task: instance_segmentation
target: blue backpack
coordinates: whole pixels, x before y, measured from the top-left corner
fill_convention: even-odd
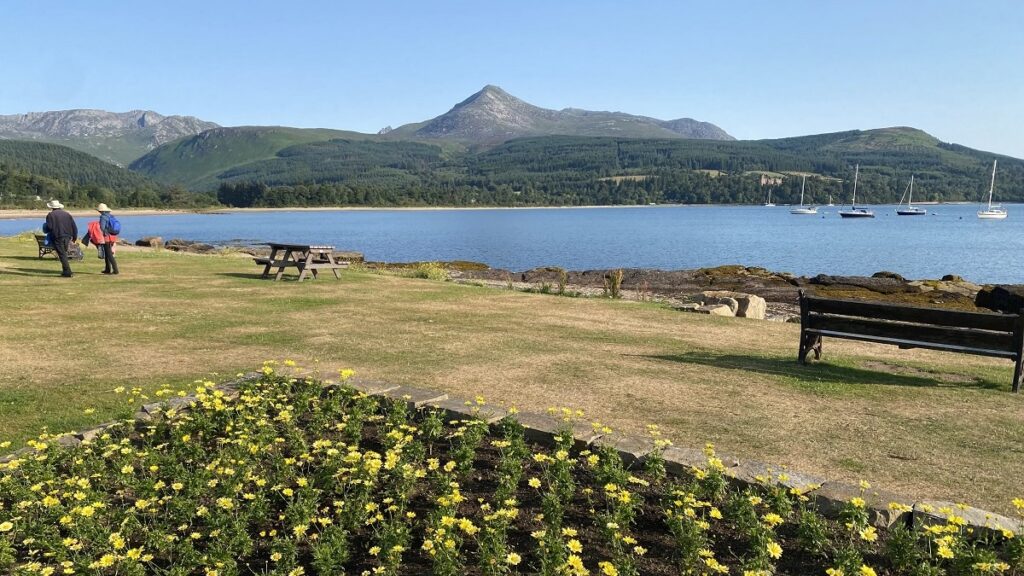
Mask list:
[[[120,235],[122,229],[119,220],[112,214],[108,216],[106,229],[104,232],[109,235]]]

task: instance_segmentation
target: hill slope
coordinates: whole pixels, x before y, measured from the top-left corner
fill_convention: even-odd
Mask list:
[[[103,161],[88,154],[55,144],[6,140],[0,140],[0,207],[42,208],[44,202],[52,198],[58,199],[68,206],[91,207],[102,201],[116,208],[131,206],[158,207],[185,207],[208,206],[215,202],[211,196],[193,194],[180,189],[165,188],[138,174]]]
[[[449,139],[471,144],[492,145],[517,138],[552,135],[587,136],[608,136],[634,138],[685,138],[727,140],[734,139],[715,125],[687,118],[668,121],[618,112],[591,111],[569,108],[558,111],[535,106],[515,97],[496,86],[489,85],[453,107],[449,112],[425,122],[401,127],[389,133],[390,137],[409,136],[427,139]]]
[[[281,127],[236,127],[214,129],[160,147],[131,162],[130,169],[167,184],[177,184],[196,189],[213,188],[220,182],[215,177],[224,171],[257,161],[273,158],[280,151],[292,146],[338,138],[362,139],[374,137],[362,133],[325,129],[304,129]]]
[[[76,109],[63,111],[35,112],[24,114],[0,116],[0,139],[31,140],[61,144],[87,153],[123,167],[150,150],[177,139],[217,127],[215,123],[203,121],[189,116],[164,116],[152,111],[135,110],[123,113],[115,113],[99,110]]]

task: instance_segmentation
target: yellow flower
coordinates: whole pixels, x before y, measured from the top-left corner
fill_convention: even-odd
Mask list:
[[[875,570],[869,566],[865,565],[862,565],[859,570],[860,576],[877,576]]]
[[[570,539],[567,544],[567,548],[572,552],[577,553],[581,553],[583,548],[580,542],[575,539]]]
[[[874,526],[870,526],[860,531],[859,535],[862,540],[869,542],[875,542],[878,537],[877,531]]]
[[[531,478],[528,482],[529,486],[536,489],[541,487],[541,481],[537,478]]]
[[[273,562],[277,562],[281,560],[282,556],[283,555],[279,552],[273,552],[275,553],[271,554],[270,558]]]
[[[618,576],[618,571],[611,563],[606,561],[598,562],[598,566],[602,574],[606,576]]]
[[[513,566],[519,565],[522,559],[520,555],[514,552],[511,552],[506,556],[505,561],[506,563]]]
[[[780,545],[774,541],[770,542],[766,545],[766,550],[770,556],[774,559],[779,559],[781,556],[783,551]]]
[[[856,508],[861,508],[861,509],[865,507],[866,503],[864,499],[859,497],[854,497],[848,502]]]
[[[4,521],[6,522],[0,523],[0,533],[8,532],[12,530],[14,526],[12,522],[8,521]]]

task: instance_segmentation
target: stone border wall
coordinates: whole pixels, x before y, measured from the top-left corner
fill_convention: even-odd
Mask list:
[[[826,517],[835,519],[853,497],[863,498],[872,525],[884,529],[901,524],[907,526],[945,524],[950,514],[960,517],[976,535],[983,536],[1006,529],[1019,533],[1024,532],[1024,522],[980,509],[951,502],[915,499],[873,488],[864,490],[859,486],[824,478],[753,460],[743,460],[727,455],[717,454],[725,468],[726,479],[735,487],[740,488],[756,485],[783,487],[807,496],[811,507]],[[612,433],[603,434],[580,422],[570,422],[545,414],[517,411],[514,416],[524,428],[527,441],[548,446],[554,445],[556,436],[569,425],[578,450],[591,446],[611,447],[618,453],[627,467],[640,466],[656,448],[653,438]],[[365,379],[356,377],[345,381],[345,385],[365,394],[407,404],[410,411],[441,410],[448,419],[479,419],[491,424],[511,414],[503,408],[453,397],[445,393],[428,389]],[[90,442],[109,429],[134,423],[137,429],[147,426],[161,413],[185,413],[198,401],[194,394],[142,405],[131,420],[103,423],[83,431],[60,436],[54,441],[61,446],[74,446]],[[707,465],[707,457],[701,449],[671,446],[662,450],[668,474],[682,476]],[[226,399],[237,398],[241,384],[261,378],[261,373],[253,372],[216,386],[213,391]],[[298,368],[290,375],[296,378],[321,379],[326,387],[341,386],[340,382],[325,377],[322,371]],[[34,449],[25,447],[0,458],[0,464],[32,454]]]

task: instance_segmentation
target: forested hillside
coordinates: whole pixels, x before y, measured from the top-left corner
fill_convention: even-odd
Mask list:
[[[547,137],[514,140],[482,152],[460,152],[425,143],[334,140],[284,148],[272,159],[247,163],[219,174],[221,202],[239,206],[259,205],[272,206],[333,204],[378,205],[564,205],[674,203],[761,203],[770,189],[776,203],[798,203],[801,175],[808,174],[807,195],[809,203],[825,203],[830,195],[837,204],[849,202],[855,164],[861,164],[858,200],[863,203],[898,202],[912,173],[916,175],[915,198],[922,201],[979,201],[987,191],[992,159],[1001,158],[996,195],[1002,201],[1024,201],[1024,161],[942,143],[923,132],[906,127],[761,141],[659,140],[573,137]]]
[[[212,196],[192,193],[180,188],[163,187],[140,175],[63,146],[44,143],[0,140],[0,207],[41,208],[43,203],[54,197],[69,206],[93,206],[100,201],[116,207],[138,206],[153,207],[172,206],[204,206],[216,203]]]

